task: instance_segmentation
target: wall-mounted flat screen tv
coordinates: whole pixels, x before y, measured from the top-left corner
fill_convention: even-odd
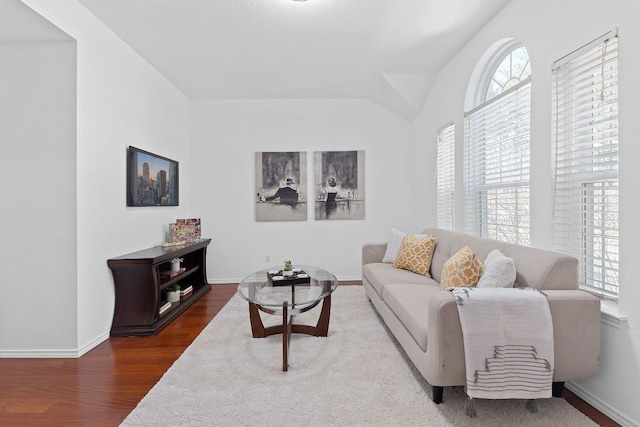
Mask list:
[[[146,206],[179,206],[179,165],[177,161],[142,150],[129,145],[127,152],[127,206],[137,207]]]

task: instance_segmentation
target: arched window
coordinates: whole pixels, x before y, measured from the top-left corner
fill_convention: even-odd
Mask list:
[[[466,96],[474,103],[465,115],[464,174],[464,215],[465,231],[480,236],[517,244],[530,245],[529,186],[530,164],[530,64],[527,52],[523,45],[512,39],[495,44],[481,59],[472,77],[468,91],[476,95]]]
[[[484,101],[488,101],[496,96],[501,94],[507,90],[530,77],[531,71],[529,57],[525,47],[518,43],[510,47],[510,50],[500,56],[496,62],[495,67],[491,73],[491,77],[487,80]]]

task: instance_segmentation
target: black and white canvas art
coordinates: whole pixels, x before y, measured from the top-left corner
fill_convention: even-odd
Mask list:
[[[306,152],[257,152],[255,160],[255,178],[256,190],[255,194],[256,206],[256,221],[274,221],[307,220],[306,186],[307,182],[307,159]]]
[[[314,207],[316,220],[365,219],[364,151],[316,151],[314,155]]]

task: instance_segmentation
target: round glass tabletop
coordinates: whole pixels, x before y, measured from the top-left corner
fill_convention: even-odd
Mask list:
[[[275,309],[282,308],[285,304],[289,307],[303,312],[305,307],[313,306],[337,289],[338,281],[334,275],[323,269],[317,267],[301,265],[295,265],[294,270],[299,269],[303,271],[299,274],[308,274],[310,282],[290,285],[277,285],[287,281],[274,280],[275,286],[269,278],[269,272],[279,271],[278,267],[267,268],[254,273],[242,280],[238,286],[238,292],[242,298],[261,307]]]

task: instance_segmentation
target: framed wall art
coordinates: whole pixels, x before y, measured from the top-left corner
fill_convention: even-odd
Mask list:
[[[133,207],[154,206],[179,206],[179,162],[132,146],[127,148],[127,206]]]
[[[307,202],[306,197],[307,175],[307,157],[305,152],[256,152],[255,157],[255,190],[254,197],[256,205],[256,221],[276,221],[307,220]]]
[[[315,151],[314,156],[314,211],[316,220],[365,219],[365,212],[364,151]]]

